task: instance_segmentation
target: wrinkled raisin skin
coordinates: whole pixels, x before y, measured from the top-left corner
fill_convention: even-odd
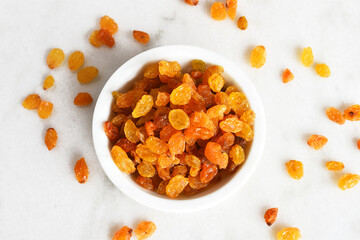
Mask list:
[[[147,44],[149,42],[150,38],[149,34],[145,32],[136,30],[133,31],[133,36],[136,41],[142,44]]]
[[[46,133],[45,138],[45,143],[49,151],[50,151],[54,148],[55,148],[57,141],[57,133],[55,129],[53,128],[49,128]]]
[[[276,221],[278,212],[278,208],[271,208],[267,210],[264,215],[264,218],[267,225],[270,226]]]
[[[87,165],[84,158],[80,158],[76,163],[76,164],[74,168],[75,175],[79,183],[83,184],[84,183],[87,181],[89,173]]]

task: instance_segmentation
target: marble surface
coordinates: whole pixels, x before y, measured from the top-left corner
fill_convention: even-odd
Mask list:
[[[190,7],[181,0],[134,0],[130,1],[118,0],[99,1],[91,0],[36,0],[32,1],[2,0],[0,4],[0,108],[0,240],[29,239],[43,240],[48,239],[111,239],[116,231],[124,224],[134,227],[140,221],[146,219],[154,221],[158,229],[151,239],[274,239],[275,233],[284,226],[300,227],[303,239],[360,239],[359,186],[343,192],[336,187],[339,175],[327,171],[323,164],[328,160],[344,161],[346,167],[344,172],[360,173],[360,151],[356,149],[356,141],[360,136],[360,122],[348,122],[342,126],[330,122],[323,113],[327,107],[334,106],[343,110],[351,104],[360,103],[360,44],[360,1],[356,0],[293,0],[247,0],[239,1],[238,16],[245,15],[249,22],[249,28],[242,32],[228,19],[218,23],[209,17],[209,8],[213,1],[200,0],[199,6]],[[210,49],[234,61],[252,80],[263,99],[268,127],[266,145],[261,163],[249,181],[239,192],[219,206],[200,212],[184,214],[171,214],[153,210],[138,204],[118,191],[103,172],[93,149],[91,135],[91,122],[94,105],[86,108],[75,107],[71,102],[78,91],[88,91],[96,99],[102,87],[114,71],[128,59],[147,49],[168,44],[189,44]],[[49,70],[44,62],[47,54],[52,47],[60,47],[68,54],[75,50],[84,51],[87,64],[99,67],[100,75],[98,81],[82,87],[64,65],[55,71]],[[91,31],[98,27],[98,20],[104,13],[112,17],[119,23],[119,31],[115,36],[117,44],[113,49],[91,47],[87,40]],[[54,113],[48,120],[40,120],[35,111],[23,110],[21,103],[27,94],[37,93],[54,103]],[[306,46],[312,46],[316,62],[326,62],[333,72],[329,79],[318,78],[313,68],[304,68],[298,60],[299,49]],[[248,61],[250,49],[259,44],[266,46],[268,56],[266,64],[260,69],[251,68]],[[90,171],[89,181],[83,186],[74,180],[73,165],[81,156],[86,158]],[[283,164],[290,159],[302,160],[306,173],[300,182],[289,178]],[[47,127],[55,127],[59,134],[58,147],[49,153],[42,141]],[[323,134],[330,140],[325,148],[315,152],[306,145],[306,138],[312,134]],[[146,47],[135,43],[130,33],[134,28],[150,33],[151,41]],[[270,228],[264,223],[263,216],[265,209],[276,206],[280,209],[277,222]],[[285,86],[281,81],[281,71],[287,67],[293,71],[296,79]],[[57,86],[45,92],[41,87],[44,77],[53,73]]]

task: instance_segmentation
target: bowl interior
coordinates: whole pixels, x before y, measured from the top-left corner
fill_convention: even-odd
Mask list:
[[[128,61],[117,70],[107,82],[100,94],[95,108],[93,120],[93,136],[95,149],[100,162],[106,173],[113,183],[123,192],[137,201],[147,206],[161,210],[170,211],[187,211],[203,209],[219,202],[224,199],[243,185],[254,169],[260,157],[265,138],[265,121],[263,109],[260,98],[252,84],[242,72],[241,70],[228,60],[212,52],[196,47],[175,45],[156,48],[149,50],[138,55]],[[176,199],[170,199],[167,197],[145,189],[136,184],[132,176],[122,173],[116,166],[112,160],[110,153],[109,141],[103,131],[103,124],[111,115],[111,106],[113,102],[112,91],[116,90],[120,92],[124,92],[130,89],[133,85],[135,81],[141,78],[146,65],[163,60],[179,62],[184,72],[190,71],[190,62],[194,59],[201,59],[206,62],[207,66],[212,65],[221,65],[225,68],[223,76],[226,80],[226,86],[234,85],[247,96],[250,105],[256,114],[254,126],[254,140],[248,144],[245,150],[246,158],[245,162],[236,171],[231,174],[227,174],[219,177],[219,181],[210,185],[200,192],[192,196],[183,196]]]

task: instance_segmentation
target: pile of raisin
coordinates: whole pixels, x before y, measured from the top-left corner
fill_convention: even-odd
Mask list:
[[[245,161],[245,146],[254,138],[253,125],[256,115],[251,109],[246,96],[234,86],[226,86],[222,67],[217,65],[207,67],[202,60],[192,60],[189,73],[183,72],[179,63],[175,61],[162,61],[146,66],[143,77],[136,81],[132,89],[127,92],[113,92],[114,101],[111,118],[104,125],[104,130],[112,145],[111,153],[114,163],[122,172],[133,175],[136,182],[142,187],[170,197],[175,198],[182,194],[187,196],[195,194],[220,179],[220,176],[232,173]]]

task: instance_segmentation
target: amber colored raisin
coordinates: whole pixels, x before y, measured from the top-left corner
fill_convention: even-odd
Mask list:
[[[181,175],[177,175],[173,177],[172,177],[167,186],[166,187],[166,194],[171,198],[175,198],[181,193],[188,183],[188,179]]]
[[[168,142],[170,140],[171,136],[177,132],[179,131],[174,128],[173,128],[171,124],[167,124],[160,132],[160,139],[166,142]]]
[[[321,135],[313,135],[308,139],[307,144],[314,149],[317,150],[321,149],[327,142],[328,140],[327,138]]]
[[[126,121],[124,128],[124,132],[126,137],[130,142],[135,143],[139,141],[139,138],[136,133],[137,133],[138,130],[136,126],[133,122],[133,121],[129,119],[129,120]]]
[[[341,190],[345,190],[353,187],[360,182],[360,175],[348,173],[344,175],[339,179],[338,186]]]
[[[79,106],[83,106],[91,104],[93,100],[90,94],[86,92],[82,92],[84,93],[78,93],[74,100],[74,104]]]
[[[137,129],[136,134],[140,141],[144,144],[147,138],[148,138],[146,128],[145,130],[145,126],[141,126]]]
[[[99,38],[99,30],[94,30],[91,34],[89,38],[89,42],[95,47],[100,47],[102,44]]]
[[[158,128],[162,128],[169,124],[168,115],[171,109],[167,107],[160,107],[156,110],[154,118],[154,123]]]
[[[346,120],[355,121],[360,121],[360,105],[358,104],[350,106],[346,110],[345,108],[344,115],[344,116]]]
[[[198,190],[199,189],[205,188],[208,184],[206,183],[201,182],[200,178],[200,174],[199,174],[195,176],[191,176],[191,174],[188,178],[189,182],[189,186],[194,189]]]
[[[208,78],[208,82],[209,86],[210,87],[212,91],[216,92],[220,92],[223,87],[225,83],[225,81],[223,77],[219,74],[218,73],[214,73]]]
[[[240,120],[250,126],[253,125],[254,121],[256,116],[254,111],[250,110],[246,111],[241,115]]]
[[[302,162],[294,160],[289,160],[285,165],[287,169],[289,175],[294,179],[298,180],[302,178],[303,176],[303,166]]]
[[[235,140],[235,136],[231,133],[224,133],[221,137],[220,136],[216,142],[221,146],[222,150],[226,151],[230,149],[234,144]]]
[[[326,109],[326,114],[330,120],[341,125],[343,125],[345,122],[345,118],[344,116],[340,111],[333,107],[328,107],[330,108]]]
[[[185,4],[186,3],[192,6],[196,6],[198,4],[199,0],[185,0]]]
[[[177,130],[182,130],[188,128],[190,125],[190,120],[187,114],[181,109],[174,109],[169,112],[169,121],[172,126]]]
[[[165,154],[161,154],[163,155],[160,155],[158,159],[158,163],[159,167],[164,169],[167,168],[171,167],[174,161],[174,159]]]
[[[193,91],[190,85],[186,83],[181,84],[181,85],[174,89],[170,95],[170,101],[175,105],[184,105],[188,103],[189,103],[190,100],[192,95],[192,91]]]
[[[113,125],[112,122],[108,121],[106,121],[104,125],[104,129],[105,133],[111,142],[116,142],[119,138],[120,134],[118,128]]]
[[[219,125],[220,129],[226,132],[236,133],[241,131],[243,126],[243,122],[241,121],[236,117],[231,117],[229,118],[228,118],[223,121],[221,121]]]
[[[195,59],[191,61],[192,70],[197,70],[201,72],[203,72],[207,69],[206,68],[205,62],[199,59]]]
[[[229,103],[234,112],[240,117],[242,116],[242,114],[248,110],[249,110],[249,105],[248,101],[246,97],[243,93],[239,92],[232,92],[229,96]]]
[[[111,152],[112,158],[117,167],[123,172],[127,174],[133,173],[135,170],[135,166],[133,162],[128,156],[126,152],[120,147],[116,145],[112,147]]]
[[[50,69],[53,69],[59,67],[62,63],[65,57],[65,56],[64,52],[61,49],[57,48],[53,48],[49,53],[47,57],[47,64]]]
[[[204,98],[205,102],[206,109],[207,108],[209,108],[215,105],[215,97],[213,93],[211,91],[210,87],[207,85],[199,85],[197,91],[198,89],[198,93]]]
[[[179,63],[175,61],[171,62],[164,61],[160,61],[159,64],[159,72],[162,76],[163,75],[167,76],[171,78],[176,76],[181,70],[181,67]]]
[[[300,240],[302,238],[301,235],[300,230],[297,228],[291,227],[287,227],[285,228],[284,228],[280,231],[277,234],[277,240]]]
[[[137,166],[137,170],[140,175],[147,178],[150,178],[154,176],[156,172],[155,167],[151,164],[144,161],[144,162],[139,163]]]
[[[226,2],[226,6],[228,9],[228,14],[231,20],[234,20],[236,15],[237,5],[237,0],[227,0]]]
[[[202,75],[202,72],[197,70],[193,70],[190,72],[190,76],[194,79],[200,79]]]
[[[121,114],[116,115],[114,118],[113,117],[111,121],[113,125],[120,128],[122,124],[128,120],[129,119],[125,116],[127,115]]]
[[[75,71],[79,69],[84,63],[84,54],[80,51],[74,51],[69,57],[68,63],[68,67],[71,71]]]
[[[45,143],[49,151],[53,149],[56,145],[57,141],[57,133],[55,129],[53,128],[49,128],[46,132],[45,139]]]
[[[235,133],[236,135],[237,136],[242,138],[246,141],[251,141],[254,137],[254,133],[252,129],[248,124],[244,123],[243,122],[243,126],[240,132]]]
[[[77,74],[77,78],[79,82],[84,84],[86,83],[90,83],[98,74],[98,69],[92,66],[91,66],[81,69]]]
[[[226,105],[227,107],[227,111],[226,109],[225,114],[229,114],[231,110],[231,107],[229,103],[229,97],[226,93],[222,92],[218,92],[217,94],[216,92],[215,99],[215,103],[219,105]]]
[[[80,184],[85,183],[87,180],[89,175],[89,171],[86,163],[84,158],[82,158],[78,160],[75,165],[74,170],[76,178]]]
[[[315,67],[316,73],[321,77],[326,78],[330,77],[331,71],[330,73],[330,69],[326,64],[322,63],[323,64],[317,64]]]
[[[159,68],[158,63],[153,63],[155,64],[151,64],[146,67],[144,73],[144,77],[152,79],[158,77],[159,73]]]
[[[115,144],[116,145],[120,147],[127,153],[131,151],[136,149],[137,144],[135,143],[130,142],[128,139],[124,138],[121,138],[117,140]]]
[[[327,169],[331,171],[340,171],[344,169],[344,164],[342,162],[334,161],[327,161],[326,164]]]
[[[287,68],[283,71],[282,78],[283,83],[287,83],[293,80],[294,78],[294,76],[292,72]]]
[[[118,30],[118,26],[116,22],[110,17],[106,15],[100,19],[100,25],[101,29],[105,29],[111,34],[115,34]]]
[[[229,95],[233,92],[238,92],[238,91],[237,87],[233,86],[229,86],[229,88],[228,86],[225,92],[228,96]]]
[[[52,75],[50,75],[46,77],[43,84],[43,89],[46,90],[52,87],[53,86],[55,81]]]
[[[49,102],[43,101],[42,100],[38,108],[38,114],[40,118],[45,119],[51,116],[53,108],[53,104]]]
[[[222,120],[224,118],[224,114],[227,110],[227,106],[225,105],[215,105],[215,106],[207,110],[206,114],[208,115],[210,119],[217,120]]]
[[[148,147],[148,146],[142,144],[138,144],[136,148],[136,152],[137,154],[142,160],[152,164],[156,163],[157,159],[158,159],[159,155],[152,152]]]
[[[219,168],[222,169],[226,168],[228,161],[223,157],[220,145],[214,142],[208,142],[205,149],[205,157],[211,162],[217,165],[219,165]]]
[[[208,85],[208,81],[209,77],[216,73],[218,73],[220,76],[224,71],[224,70],[222,66],[218,65],[213,65],[209,67],[204,71],[203,77],[203,81],[201,82],[205,85]]]
[[[278,213],[278,208],[271,208],[267,210],[264,215],[264,218],[267,225],[270,226],[276,221]]]
[[[151,136],[146,139],[146,144],[152,152],[156,153],[157,154],[162,154],[167,152],[168,151],[168,147],[166,143],[162,140],[156,137],[152,136]]]
[[[150,38],[149,34],[145,32],[136,30],[134,30],[133,33],[133,38],[137,41],[142,44],[147,44],[149,42]]]
[[[266,51],[265,47],[260,45],[261,46],[257,46],[252,50],[250,60],[251,66],[255,68],[259,68],[263,66],[265,64],[266,58]]]
[[[205,161],[202,165],[202,169],[200,173],[200,179],[202,183],[208,183],[217,175],[218,171],[218,167],[214,164],[211,163],[207,161]]]
[[[188,168],[186,166],[180,165],[178,165],[174,167],[171,173],[171,177],[173,177],[177,175],[182,175],[180,176],[186,177],[188,172]]]
[[[98,33],[98,38],[101,43],[111,48],[115,45],[115,41],[113,37],[109,31],[105,29],[100,29]]]
[[[242,30],[246,30],[248,26],[248,22],[245,16],[242,16],[238,19],[237,24],[238,28]]]
[[[153,235],[156,229],[156,225],[152,222],[148,221],[141,221],[143,222],[139,223],[137,227],[134,231],[136,235],[137,239],[138,240],[144,240],[148,238]]]
[[[234,145],[229,152],[229,156],[232,161],[233,162],[237,165],[238,165],[242,164],[245,160],[245,155],[244,151],[242,147],[238,145]]]
[[[157,128],[155,124],[151,121],[147,121],[145,124],[145,128],[148,136],[154,136],[154,130],[158,129]]]
[[[38,94],[32,94],[28,96],[27,96],[25,100],[24,100],[22,104],[25,109],[36,109],[40,106],[41,102],[41,99]]]
[[[307,47],[303,49],[301,56],[301,60],[302,64],[306,67],[310,67],[312,65],[313,61],[313,55],[311,47]]]
[[[211,17],[215,20],[220,21],[225,19],[226,17],[226,9],[223,3],[219,2],[215,2],[211,7]]]
[[[181,132],[177,132],[171,136],[169,142],[168,141],[169,150],[172,155],[180,154],[184,152],[185,150],[185,137],[183,133]]]
[[[158,185],[157,192],[158,194],[165,195],[166,193],[166,187],[169,181],[165,180],[164,180]]]
[[[133,230],[127,226],[122,227],[119,231],[117,231],[113,238],[113,240],[129,240],[131,239]]]
[[[166,106],[170,101],[170,94],[166,92],[159,92],[158,94],[155,102],[156,106]]]
[[[190,176],[196,177],[201,169],[201,160],[195,156],[193,155],[186,155],[185,157],[185,161],[187,165],[191,168],[190,171]]]
[[[153,99],[151,95],[143,95],[139,101],[137,103],[132,113],[132,116],[135,118],[140,118],[138,117],[144,116],[148,113],[149,113],[152,108],[153,104],[154,104]]]
[[[161,179],[166,180],[167,180],[171,179],[170,173],[170,169],[168,168],[161,168],[159,164],[157,164],[156,167],[158,175]]]

